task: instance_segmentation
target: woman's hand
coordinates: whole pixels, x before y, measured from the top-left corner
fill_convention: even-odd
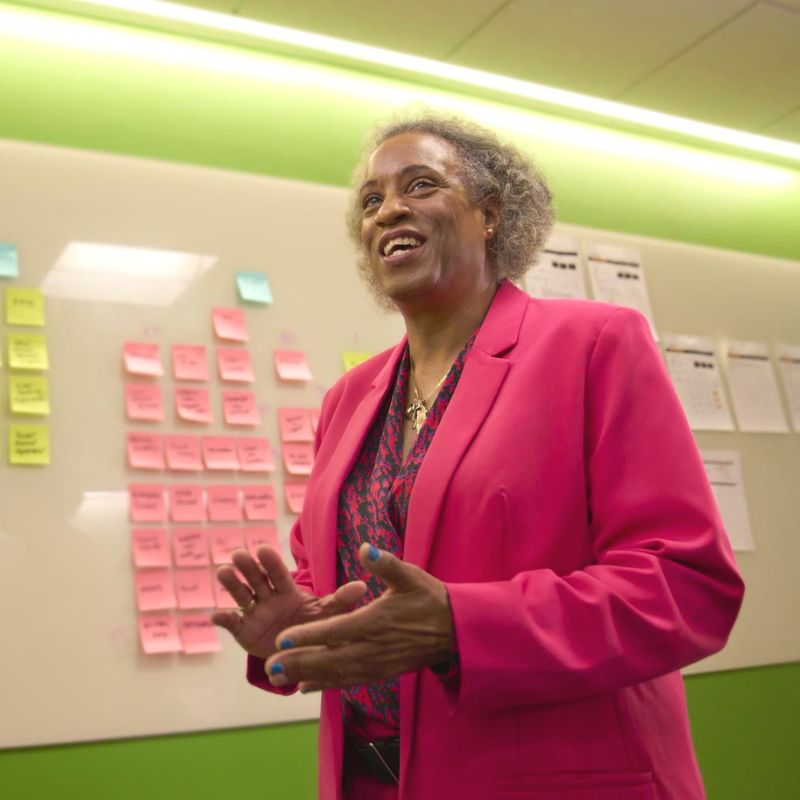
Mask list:
[[[346,612],[365,595],[367,588],[363,581],[354,581],[339,587],[335,593],[322,598],[299,589],[278,552],[269,546],[261,546],[257,552],[258,561],[244,550],[235,551],[231,560],[247,582],[241,581],[232,567],[224,566],[218,570],[217,577],[242,610],[218,610],[212,614],[212,621],[230,632],[243,649],[251,655],[265,659],[276,651],[276,638],[286,627],[326,618]]]
[[[422,570],[368,544],[363,544],[359,554],[361,564],[388,585],[387,591],[367,606],[336,618],[289,627],[280,634],[273,650],[281,649],[267,660],[265,671],[274,686],[298,683],[301,691],[348,687],[368,682],[386,680],[404,673],[440,663],[451,656],[454,646],[453,620],[446,588],[442,582]]]

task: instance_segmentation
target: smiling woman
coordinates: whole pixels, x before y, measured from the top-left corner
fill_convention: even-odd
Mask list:
[[[488,132],[460,121],[428,115],[381,129],[357,171],[349,228],[361,251],[361,268],[379,301],[401,312],[408,335],[396,346],[350,371],[326,395],[317,432],[317,455],[302,514],[291,534],[297,570],[290,574],[274,549],[262,547],[256,559],[241,551],[219,575],[241,609],[214,615],[248,653],[248,681],[271,692],[323,691],[320,739],[320,795],[324,800],[530,798],[553,800],[700,800],[705,794],[693,750],[679,668],[722,648],[738,612],[743,590],[700,456],[646,320],[635,311],[594,302],[533,300],[513,285],[544,240],[553,218],[550,191],[532,166]]]

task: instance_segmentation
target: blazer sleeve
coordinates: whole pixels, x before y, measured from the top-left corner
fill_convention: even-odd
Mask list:
[[[453,710],[487,710],[581,698],[635,684],[678,669],[723,647],[742,603],[743,588],[699,452],[659,350],[641,313],[620,307],[609,316],[599,332],[586,368],[584,420],[584,456],[593,562],[564,576],[546,568],[519,572],[511,580],[488,583],[448,583],[460,656],[460,681],[448,695]]]

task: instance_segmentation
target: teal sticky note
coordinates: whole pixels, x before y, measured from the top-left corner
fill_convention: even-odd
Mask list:
[[[17,246],[13,244],[0,242],[0,277],[5,278],[11,278],[18,277],[19,273]]]
[[[274,301],[267,274],[256,272],[242,271],[244,272],[237,272],[236,277],[239,294],[242,300],[253,303],[266,304],[270,304]]]

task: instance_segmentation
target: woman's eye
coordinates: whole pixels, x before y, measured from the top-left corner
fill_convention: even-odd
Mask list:
[[[362,200],[362,208],[366,209],[367,208],[376,204],[380,202],[380,197],[374,194],[365,196]]]
[[[433,182],[429,179],[425,178],[420,178],[413,180],[408,189],[414,191],[412,190],[419,188],[428,188],[434,186]]]

